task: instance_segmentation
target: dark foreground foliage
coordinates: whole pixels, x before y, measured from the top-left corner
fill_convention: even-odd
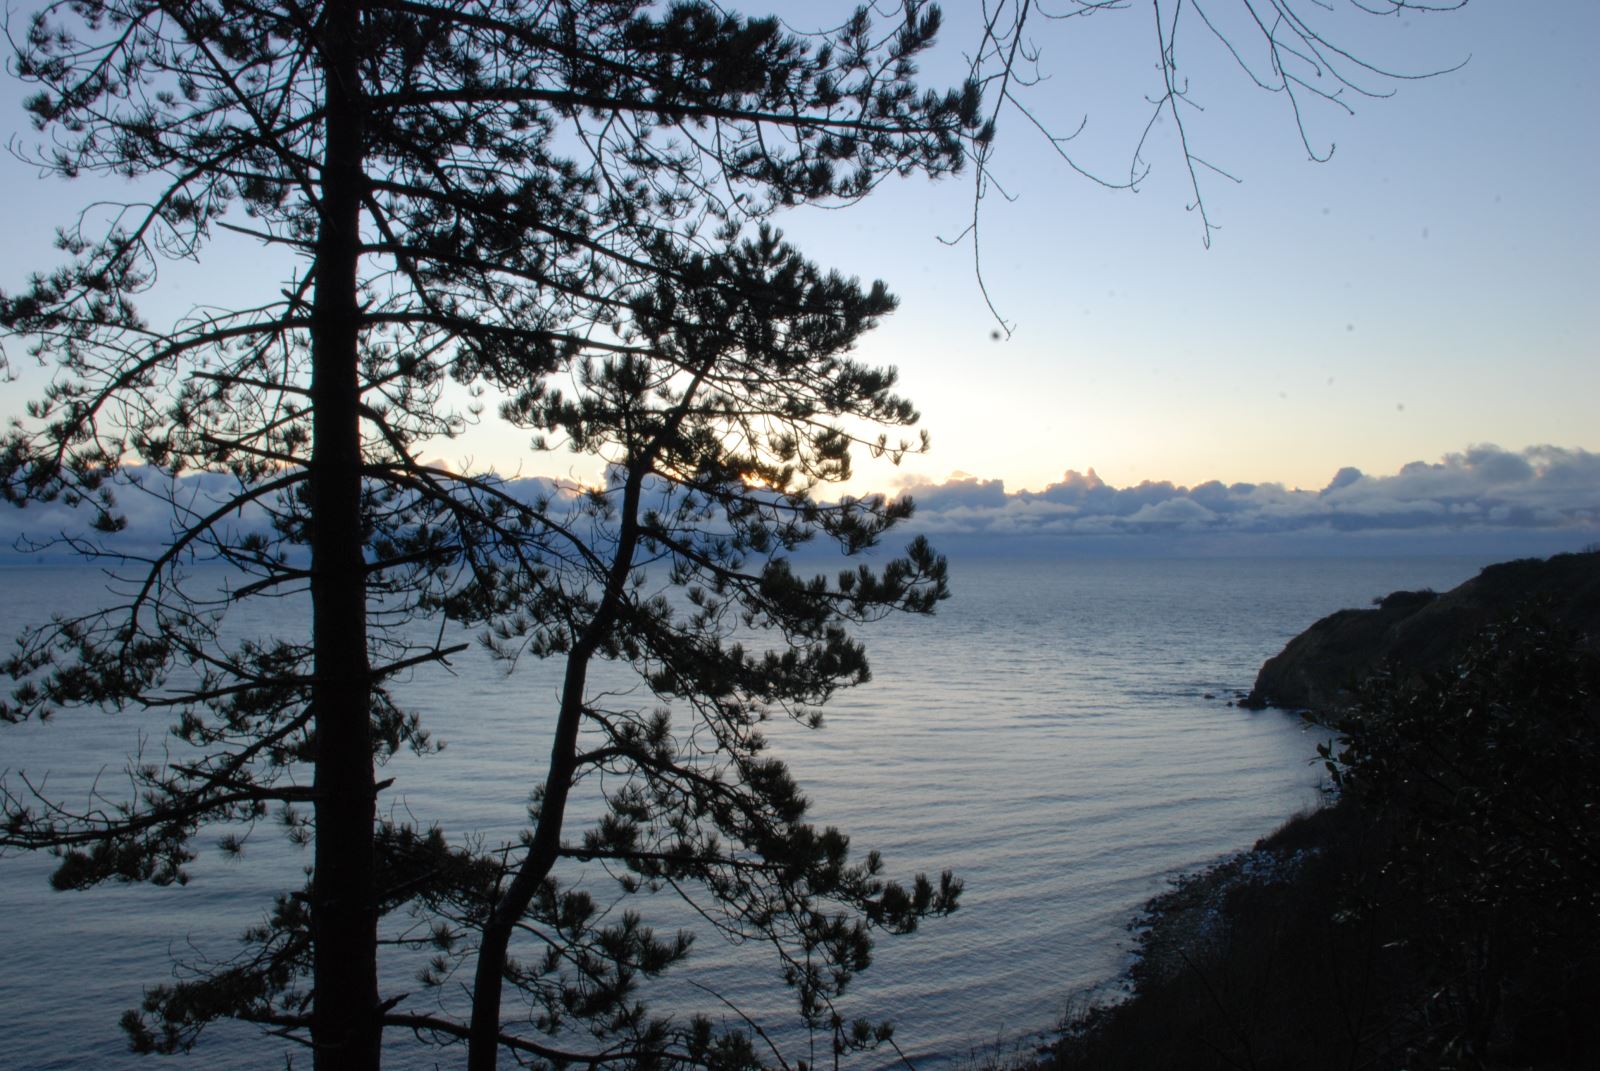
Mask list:
[[[839,831],[809,824],[804,794],[767,747],[767,720],[821,724],[814,708],[869,674],[855,627],[894,611],[929,612],[944,594],[944,561],[917,540],[902,558],[813,578],[790,564],[802,544],[865,552],[912,512],[909,499],[833,494],[861,453],[898,458],[916,410],[895,392],[895,373],[854,360],[857,341],[895,306],[888,288],[822,269],[781,238],[772,221],[781,208],[849,205],[892,177],[955,172],[990,139],[978,75],[945,92],[919,89],[913,74],[941,24],[936,10],[911,2],[879,26],[865,7],[824,33],[802,36],[710,3],[630,0],[59,0],[6,20],[8,70],[22,82],[37,144],[12,146],[47,175],[100,177],[126,204],[90,206],[58,235],[63,260],[0,296],[0,380],[22,359],[51,377],[41,396],[0,432],[0,503],[79,506],[83,520],[41,540],[102,564],[113,578],[100,605],[32,627],[1,661],[0,725],[99,709],[140,719],[141,749],[80,804],[56,794],[44,773],[0,766],[0,851],[54,852],[63,890],[110,882],[181,883],[213,830],[238,857],[246,828],[277,822],[310,859],[284,868],[282,896],[227,964],[188,966],[123,1019],[135,1050],[185,1051],[209,1022],[231,1016],[305,1045],[320,1071],[378,1071],[386,1037],[465,1046],[474,1071],[514,1058],[554,1067],[728,1066],[755,1061],[748,1040],[646,1011],[644,983],[685,958],[689,937],[655,933],[635,911],[655,890],[678,895],[728,937],[772,950],[804,1023],[853,1048],[886,1032],[849,1023],[831,1002],[868,963],[872,933],[901,933],[956,906],[954,878],[894,884]],[[390,822],[407,787],[377,773],[396,752],[438,747],[401,695],[412,674],[440,673],[475,632],[496,657],[562,660],[555,708],[523,694],[530,718],[500,744],[526,769],[529,824],[511,843]],[[569,449],[597,481],[514,481],[459,456],[457,438],[497,399],[498,420],[547,467]],[[223,234],[280,274],[230,278]],[[184,297],[164,274],[173,260],[203,263],[210,277]],[[615,688],[589,671],[606,661],[634,674],[638,687]],[[285,607],[261,633],[259,606]]]
[[[1600,873],[1600,808],[1593,789],[1600,780],[1600,663],[1573,638],[1524,614],[1485,630],[1453,672],[1410,686],[1375,678],[1326,757],[1343,792],[1336,804],[1291,822],[1248,854],[1186,880],[1150,905],[1132,1001],[1091,1011],[1070,1026],[1053,1061],[1060,1069],[1175,1068],[1578,1068],[1600,1062]]]

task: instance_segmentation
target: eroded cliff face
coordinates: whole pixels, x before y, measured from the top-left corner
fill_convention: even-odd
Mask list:
[[[1600,550],[1541,559],[1524,559],[1487,566],[1478,576],[1445,593],[1394,592],[1369,609],[1339,611],[1315,623],[1264,664],[1243,706],[1304,710],[1326,719],[1351,704],[1361,682],[1386,663],[1403,676],[1417,677],[1446,669],[1462,651],[1467,640],[1488,623],[1512,613],[1535,613],[1584,635],[1584,645],[1600,651]]]

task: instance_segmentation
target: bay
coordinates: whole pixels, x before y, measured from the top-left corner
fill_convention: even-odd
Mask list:
[[[1247,845],[1320,797],[1315,732],[1281,711],[1245,712],[1226,701],[1249,686],[1260,663],[1316,618],[1399,588],[1451,588],[1486,562],[1463,558],[971,560],[953,562],[953,595],[931,619],[890,619],[864,630],[875,678],[830,703],[822,730],[779,724],[772,736],[813,802],[814,819],[846,829],[858,851],[882,849],[892,876],[951,868],[967,884],[960,911],[908,937],[881,940],[873,966],[851,986],[846,1012],[896,1021],[898,1047],[919,1068],[946,1066],[999,1039],[1018,1045],[1052,1025],[1073,993],[1110,983],[1128,963],[1128,919],[1174,875]],[[108,887],[70,894],[49,891],[47,857],[0,860],[0,1065],[26,1070],[132,1066],[115,1020],[180,961],[226,958],[280,890],[295,885],[306,858],[266,826],[253,831],[241,860],[207,852],[186,888]],[[400,696],[448,746],[437,756],[396,758],[382,776],[396,781],[383,800],[394,816],[495,843],[516,835],[530,788],[543,776],[557,667],[527,660],[510,675],[476,649],[404,683]],[[96,784],[113,791],[129,750],[161,753],[164,723],[154,715],[72,712],[47,725],[0,726],[0,770],[50,776],[49,789],[85,801]],[[707,990],[735,1003],[787,1042],[797,1042],[790,1001],[762,952],[702,935],[691,960],[659,988],[664,1006],[723,1014]],[[98,599],[105,579],[90,567],[6,567],[0,635]],[[208,1033],[199,1052],[208,1068],[241,1069],[310,1062],[307,1053],[233,1024]],[[457,1066],[461,1050],[429,1050],[399,1036],[389,1043],[389,1067]],[[293,637],[304,627],[290,603],[257,606],[241,628]],[[643,908],[667,930],[690,918],[658,896]],[[413,964],[388,963],[385,983],[406,990]],[[625,677],[606,676],[600,686],[630,688]]]

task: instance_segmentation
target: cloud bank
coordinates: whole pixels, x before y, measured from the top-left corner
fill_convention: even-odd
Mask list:
[[[905,487],[916,503],[915,528],[931,536],[993,541],[1180,540],[1192,536],[1215,545],[1231,537],[1245,541],[1287,536],[1407,537],[1510,536],[1537,534],[1577,545],[1600,538],[1600,453],[1538,445],[1516,452],[1481,444],[1433,463],[1413,462],[1392,475],[1369,476],[1354,468],[1340,468],[1320,491],[1292,490],[1275,483],[1225,485],[1215,480],[1187,488],[1164,481],[1119,488],[1106,483],[1094,472],[1067,471],[1062,480],[1039,491],[1007,492],[1001,481],[966,477]]]
[[[1320,490],[1291,490],[1278,483],[1203,483],[1190,488],[1163,481],[1116,488],[1094,473],[1066,472],[1062,480],[1039,491],[1007,492],[1002,481],[960,476],[938,484],[919,483],[904,488],[917,505],[908,529],[932,537],[940,548],[962,554],[1188,554],[1452,552],[1501,556],[1550,553],[1600,542],[1600,454],[1542,445],[1515,452],[1482,444],[1432,463],[1412,462],[1391,475],[1367,475],[1352,467],[1340,468]],[[174,527],[168,496],[197,513],[208,513],[235,486],[225,476],[195,475],[149,487],[150,493],[122,490],[118,504],[129,528],[108,541],[127,552],[146,553],[168,540]],[[0,560],[38,556],[23,543],[84,529],[91,516],[57,503],[21,509],[0,505]],[[507,487],[517,497],[570,498],[576,488],[565,481],[532,478],[513,481]],[[259,511],[249,509],[226,522],[244,531],[263,524]]]

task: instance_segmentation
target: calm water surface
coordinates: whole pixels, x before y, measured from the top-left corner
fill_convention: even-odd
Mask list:
[[[1461,559],[956,561],[953,596],[933,619],[888,620],[866,631],[875,680],[835,698],[820,732],[780,726],[775,741],[813,800],[815,820],[846,828],[858,850],[881,849],[894,876],[952,868],[967,884],[960,912],[907,938],[887,939],[850,992],[850,1013],[896,1020],[898,1045],[920,1067],[939,1067],[1001,1037],[1022,1037],[1049,1027],[1073,993],[1110,981],[1127,965],[1127,920],[1176,873],[1246,845],[1318,798],[1313,735],[1291,716],[1231,708],[1223,700],[1252,683],[1258,665],[1315,618],[1398,588],[1451,588],[1485,563]],[[0,1068],[156,1067],[127,1053],[115,1022],[148,985],[171,977],[174,962],[227,957],[240,930],[261,918],[275,892],[297,882],[305,857],[262,827],[239,861],[203,856],[187,888],[114,887],[60,895],[47,890],[48,858],[5,858],[0,872]],[[398,816],[497,841],[515,835],[529,788],[542,777],[557,678],[553,666],[525,663],[510,678],[476,651],[456,659],[455,674],[419,674],[401,694],[448,746],[442,754],[390,764],[396,783],[384,800]],[[86,713],[43,725],[0,726],[0,769],[50,775],[50,788],[81,799],[96,779],[113,790],[128,750],[160,754],[164,723],[154,718]],[[685,1001],[685,979],[725,995],[781,1034],[791,1005],[759,950],[731,947],[706,935],[662,1001]],[[90,568],[1,569],[0,634],[94,599],[103,580]],[[238,1026],[210,1034],[192,1061],[225,1070],[309,1065],[308,1055]],[[457,1066],[461,1050],[425,1050],[396,1037],[389,1067]],[[258,609],[250,627],[292,636],[302,625],[279,608]],[[683,914],[668,903],[642,905],[661,929],[680,926]],[[412,964],[389,964],[387,981],[406,989]]]

